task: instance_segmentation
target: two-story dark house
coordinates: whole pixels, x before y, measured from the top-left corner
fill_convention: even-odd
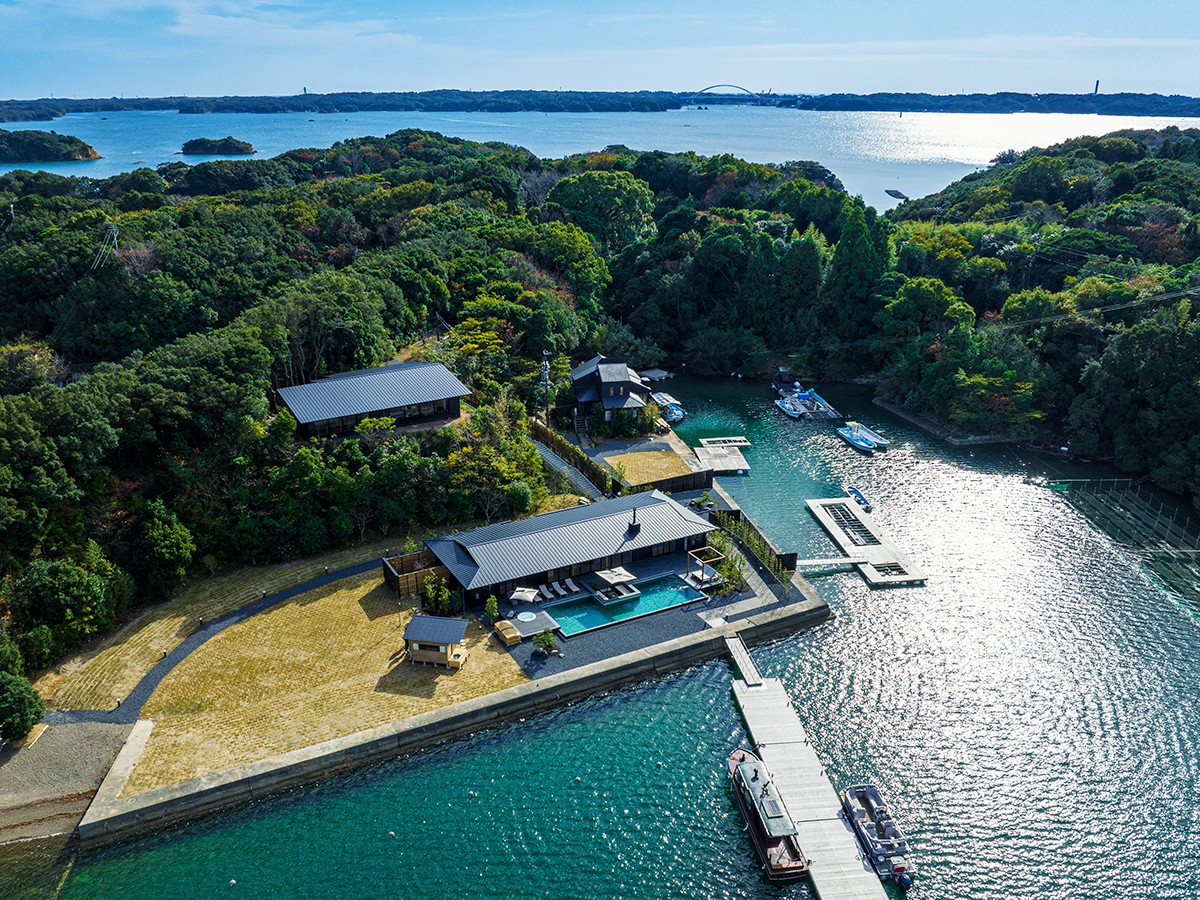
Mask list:
[[[597,356],[573,369],[571,375],[579,414],[585,416],[590,414],[594,404],[600,404],[604,410],[604,420],[611,420],[614,415],[630,415],[645,407],[650,401],[650,390],[641,380],[637,373],[628,367],[623,358]]]

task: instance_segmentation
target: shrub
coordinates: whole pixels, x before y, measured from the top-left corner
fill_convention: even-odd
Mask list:
[[[548,628],[535,635],[532,639],[532,643],[534,650],[543,654],[550,654],[557,650],[557,641],[552,631]]]
[[[51,628],[47,625],[43,624],[32,629],[19,638],[19,648],[27,664],[33,669],[39,669],[47,667],[58,656],[59,650],[58,643]]]
[[[19,648],[10,635],[6,624],[0,621],[0,671],[19,676],[24,674],[24,662]]]
[[[0,737],[11,740],[22,739],[42,717],[45,711],[44,704],[28,680],[21,676],[5,672],[0,672]]]

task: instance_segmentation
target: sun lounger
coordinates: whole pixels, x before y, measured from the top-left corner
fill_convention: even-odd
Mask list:
[[[567,590],[562,586],[561,582],[555,581],[550,586],[553,591],[557,593],[560,597],[566,597],[568,594]]]
[[[538,591],[545,600],[550,600],[555,599],[555,595],[549,585],[543,585],[538,588]]]
[[[522,637],[516,627],[510,622],[506,620],[502,620],[495,623],[494,630],[497,636],[506,646],[512,646],[518,644],[522,641]]]
[[[563,584],[573,593],[577,594],[584,592],[569,578],[563,580]]]

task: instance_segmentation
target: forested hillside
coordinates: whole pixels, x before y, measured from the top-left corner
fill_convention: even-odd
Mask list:
[[[611,148],[551,162],[504,144],[477,144],[411,130],[263,159],[163,165],[98,181],[19,171],[0,178],[0,259],[0,584],[8,628],[32,666],[42,665],[111,624],[125,609],[170,595],[190,573],[309,555],[362,537],[526,512],[548,491],[541,465],[525,437],[528,411],[567,397],[569,364],[596,352],[623,353],[635,367],[672,362],[701,374],[764,373],[781,361],[823,376],[877,378],[880,392],[961,432],[1044,436],[1195,495],[1200,478],[1200,334],[1189,299],[1197,281],[1200,160],[1195,132],[1130,133],[1014,155],[942,192],[879,217],[816,162],[758,165],[736,159]],[[299,443],[291,416],[273,408],[272,388],[386,361],[407,347],[419,357],[442,360],[479,393],[480,408],[466,425],[418,436],[397,436],[383,422],[365,429],[362,441]],[[557,398],[538,395],[542,350],[549,350]]]

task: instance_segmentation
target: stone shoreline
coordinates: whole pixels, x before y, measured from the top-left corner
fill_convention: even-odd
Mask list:
[[[152,720],[138,721],[77,829],[81,846],[87,848],[121,841],[320,780],[326,777],[472,733],[524,716],[580,700],[597,693],[719,657],[726,653],[725,638],[737,636],[748,644],[783,636],[828,620],[832,611],[809,584],[798,577],[794,581],[804,600],[692,634],[431,712],[174,785],[123,798],[119,795],[153,728]]]

